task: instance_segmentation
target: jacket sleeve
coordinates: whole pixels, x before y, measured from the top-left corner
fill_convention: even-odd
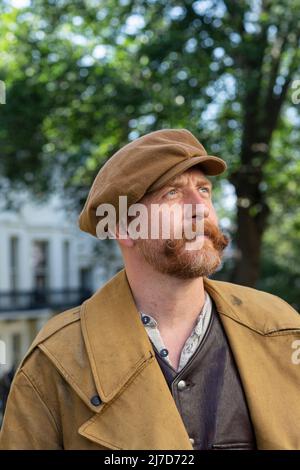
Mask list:
[[[0,433],[0,450],[51,450],[62,449],[62,445],[59,438],[60,434],[53,415],[44,400],[36,385],[35,385],[22,368],[17,373],[12,385],[8,398],[2,427]]]

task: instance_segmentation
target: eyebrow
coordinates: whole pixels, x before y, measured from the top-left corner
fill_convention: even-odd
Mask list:
[[[171,181],[166,184],[165,187],[182,187],[185,185],[185,181],[183,179],[179,179],[177,180]],[[207,179],[201,178],[202,179],[197,179],[196,184],[197,185],[208,185],[212,190],[212,185],[211,181]]]

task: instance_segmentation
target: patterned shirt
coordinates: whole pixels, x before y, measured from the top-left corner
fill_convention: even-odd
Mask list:
[[[184,367],[197,349],[203,338],[208,327],[212,312],[212,302],[211,298],[207,292],[205,292],[205,301],[202,309],[199,315],[195,326],[191,334],[184,344],[181,354],[179,364],[177,371],[178,372]],[[165,346],[158,327],[158,322],[151,316],[140,311],[142,321],[144,325],[150,340],[163,358],[174,368],[168,356],[168,351]]]

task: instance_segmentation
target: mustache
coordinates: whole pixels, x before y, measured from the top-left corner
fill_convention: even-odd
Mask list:
[[[229,237],[223,233],[219,227],[209,222],[205,222],[204,227],[204,235],[208,237],[212,242],[215,249],[221,254],[228,245],[230,241]],[[166,241],[165,248],[165,256],[171,256],[184,246],[186,242],[191,242],[192,240],[186,238],[184,232],[181,239],[170,239]],[[193,231],[196,231],[196,223],[192,222],[192,227]]]

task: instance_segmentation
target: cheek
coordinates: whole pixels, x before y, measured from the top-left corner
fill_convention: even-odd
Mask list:
[[[217,226],[218,224],[218,217],[216,213],[215,209],[213,205],[211,205],[210,210],[209,219],[213,221]]]

